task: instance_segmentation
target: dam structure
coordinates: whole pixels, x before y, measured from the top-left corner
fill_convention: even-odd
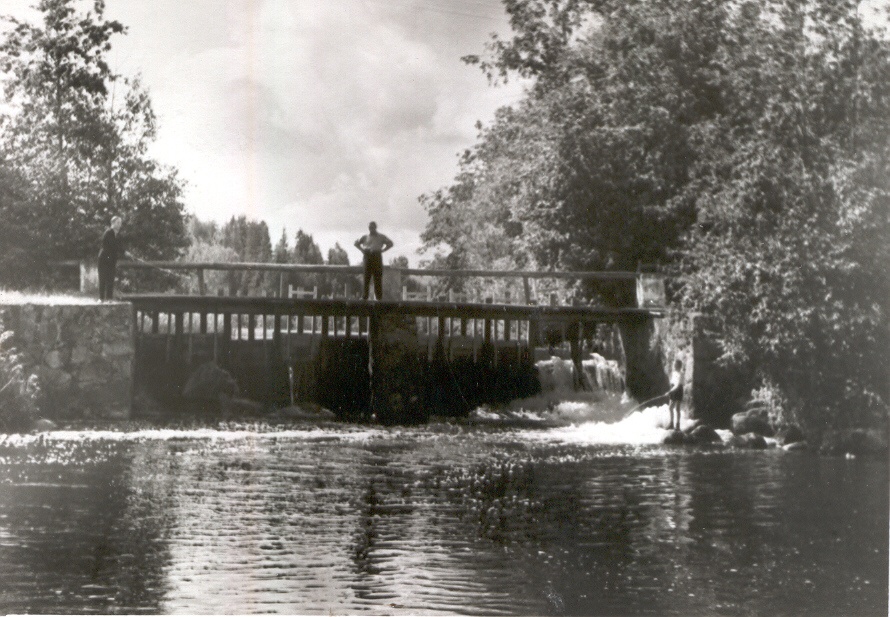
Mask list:
[[[214,296],[201,284],[197,295],[127,294],[121,298],[132,305],[135,356],[134,392],[173,407],[183,402],[189,377],[209,363],[228,372],[237,383],[237,395],[275,407],[310,402],[332,410],[343,420],[413,423],[426,421],[430,415],[463,416],[479,405],[504,403],[538,393],[535,360],[558,347],[571,358],[582,388],[582,349],[601,325],[615,326],[619,336],[627,392],[639,401],[665,390],[663,361],[653,354],[654,322],[664,315],[662,278],[629,272],[545,273],[533,272],[399,270],[388,268],[384,278],[384,300],[368,301],[342,294],[321,298],[315,290],[285,288],[284,273],[293,272],[358,276],[362,269],[348,266],[298,266],[271,264],[184,264],[175,262],[153,265],[158,268],[191,268],[202,283],[204,269],[264,269],[282,273],[280,290],[265,297],[231,296],[222,288]],[[622,284],[636,288],[637,305],[618,308],[560,304],[552,295],[544,305],[530,297],[530,279],[561,276]],[[452,293],[434,296],[429,287],[410,292],[404,283],[407,277],[498,277],[522,280],[525,293],[505,297],[468,298]]]

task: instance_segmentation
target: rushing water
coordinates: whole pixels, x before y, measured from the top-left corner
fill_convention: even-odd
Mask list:
[[[888,464],[882,461],[834,458],[780,451],[695,450],[654,445],[660,431],[640,413],[633,420],[611,425],[590,422],[549,428],[433,424],[417,428],[219,426],[203,429],[57,432],[45,437],[0,437],[0,612],[399,614],[887,615],[888,592]]]

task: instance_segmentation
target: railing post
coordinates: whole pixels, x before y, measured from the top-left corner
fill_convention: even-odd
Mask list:
[[[232,315],[230,312],[226,311],[223,316],[223,334],[224,340],[229,341],[232,337]]]
[[[202,296],[206,294],[204,274],[204,269],[200,267],[197,271],[198,287],[198,293]]]
[[[492,320],[488,318],[484,318],[484,340],[485,344],[490,344],[492,341]],[[485,304],[492,304],[494,300],[490,297],[485,299]]]

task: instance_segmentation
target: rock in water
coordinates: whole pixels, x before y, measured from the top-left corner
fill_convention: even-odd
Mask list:
[[[840,455],[847,454],[886,457],[888,450],[887,434],[882,430],[855,428],[827,431],[824,435],[819,449],[820,453],[828,455]]]
[[[698,425],[689,432],[688,433],[688,438],[691,443],[700,444],[721,443],[722,441],[719,435],[712,427],[705,425]]]
[[[780,429],[776,434],[778,444],[784,446],[798,442],[804,441],[805,437],[801,429],[795,425],[789,425]]]
[[[201,365],[194,371],[187,381],[183,389],[183,396],[186,400],[195,401],[219,401],[222,397],[230,398],[237,397],[239,391],[237,383],[232,375],[211,361]]]
[[[732,430],[735,435],[743,435],[751,433],[763,436],[772,436],[774,432],[768,420],[768,415],[765,410],[751,410],[737,413],[732,416]]]
[[[686,441],[686,437],[682,431],[675,429],[668,432],[663,439],[662,443],[666,445],[683,445]]]
[[[767,443],[763,436],[753,433],[748,433],[743,435],[733,435],[729,440],[728,445],[739,448],[758,449],[767,449]]]

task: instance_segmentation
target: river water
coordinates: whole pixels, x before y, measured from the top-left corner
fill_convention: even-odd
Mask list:
[[[199,428],[59,431],[43,436],[0,436],[0,613],[216,613],[549,615],[887,615],[888,599],[888,464],[884,461],[820,457],[804,453],[657,446],[660,431],[650,415],[636,414],[625,422],[572,421],[541,426],[432,424],[415,428],[373,428],[344,425],[215,425]]]

